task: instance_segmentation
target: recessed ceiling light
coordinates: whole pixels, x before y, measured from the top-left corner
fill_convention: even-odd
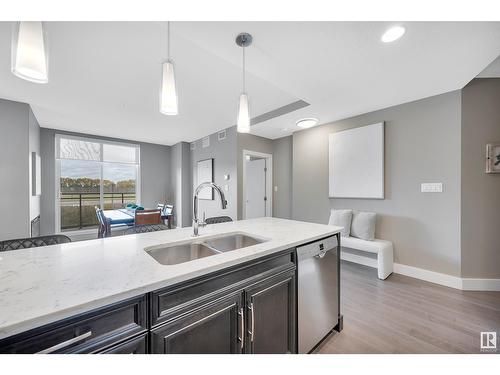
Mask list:
[[[289,130],[289,129],[285,127],[286,128],[282,128],[281,131],[285,132]]]
[[[393,42],[397,40],[402,37],[405,33],[405,28],[401,26],[395,26],[390,28],[383,34],[381,38],[382,42],[387,43]]]
[[[303,128],[309,128],[315,126],[320,121],[316,118],[303,118],[305,119],[298,120],[296,123],[297,126]]]

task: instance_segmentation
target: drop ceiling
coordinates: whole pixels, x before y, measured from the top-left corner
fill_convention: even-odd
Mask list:
[[[310,105],[252,126],[252,133],[272,139],[288,135],[297,130],[295,121],[303,117],[315,117],[324,123],[459,89],[486,68],[500,54],[500,22],[402,22],[407,31],[403,38],[393,43],[383,44],[379,36],[394,23],[384,22],[175,22],[171,24],[171,54],[175,62],[180,114],[176,116],[164,116],[157,110],[162,61],[166,58],[166,24],[158,22],[46,22],[45,26],[49,39],[49,84],[41,85],[24,81],[10,74],[11,22],[0,22],[0,97],[29,103],[42,127],[170,145],[183,141],[190,142],[235,124],[238,98],[241,88],[241,50],[234,42],[235,35],[243,31],[250,32],[254,38],[252,46],[247,49],[247,90],[250,96],[251,116],[256,117],[301,100]]]

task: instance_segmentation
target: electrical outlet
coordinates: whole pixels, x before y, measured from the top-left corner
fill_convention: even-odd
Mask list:
[[[421,192],[424,193],[442,193],[443,191],[443,184],[441,183],[421,183]]]

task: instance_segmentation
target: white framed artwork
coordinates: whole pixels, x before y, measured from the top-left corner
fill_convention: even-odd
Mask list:
[[[353,198],[376,199],[384,199],[384,122],[374,124],[333,133],[329,135],[329,198]]]
[[[213,163],[214,159],[210,158],[211,159],[201,160],[197,162],[197,183],[198,185],[204,182],[214,182],[213,175]],[[206,187],[199,192],[198,198],[206,200],[213,200],[214,196],[213,189],[209,187]]]

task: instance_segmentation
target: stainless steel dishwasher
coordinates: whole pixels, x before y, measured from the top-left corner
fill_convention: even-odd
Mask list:
[[[297,248],[298,272],[298,335],[299,353],[308,353],[327,335],[336,327],[340,330],[339,317],[339,252],[337,236],[333,236]]]

